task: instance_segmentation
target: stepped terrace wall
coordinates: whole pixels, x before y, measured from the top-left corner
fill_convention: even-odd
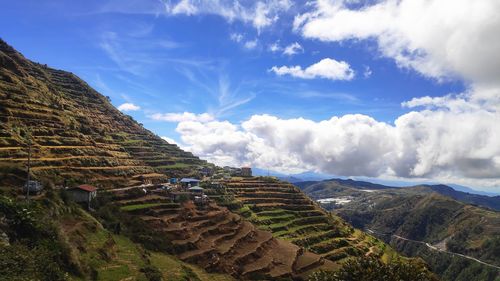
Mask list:
[[[230,274],[236,278],[264,280],[280,278],[305,277],[314,271],[321,269],[335,270],[336,265],[320,256],[305,250],[301,247],[273,236],[271,232],[257,228],[239,215],[213,202],[203,206],[196,206],[191,200],[184,203],[172,203],[167,195],[150,194],[130,197],[123,193],[115,198],[114,204],[130,218],[139,219],[143,222],[146,228],[153,230],[156,241],[163,240],[164,244],[169,246],[162,249],[174,254],[183,261],[195,264],[210,272],[222,272]]]
[[[397,255],[393,250],[377,239],[360,231],[355,229],[338,217],[323,210],[297,188],[289,183],[263,178],[243,179],[231,180],[224,183],[226,188],[225,192],[234,195],[235,200],[239,205],[231,204],[237,207],[237,212],[255,224],[261,229],[271,231],[275,237],[287,240],[310,251],[339,264],[347,259],[360,256],[369,255],[385,260],[391,259]]]

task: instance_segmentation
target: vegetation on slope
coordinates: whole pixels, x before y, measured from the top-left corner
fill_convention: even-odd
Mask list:
[[[124,235],[111,232],[107,230],[89,214],[73,203],[62,199],[56,191],[49,191],[46,196],[28,203],[24,200],[17,200],[11,197],[0,196],[0,280],[122,280],[126,278],[145,281],[170,280],[200,280],[227,281],[232,280],[229,275],[209,274],[197,267],[183,262],[173,256],[163,253],[146,250],[139,244],[133,242]]]
[[[335,272],[320,271],[312,274],[312,276],[308,279],[311,281],[399,281],[403,280],[434,281],[438,281],[437,277],[428,274],[425,265],[417,260],[409,261],[411,262],[392,261],[388,263],[384,263],[377,259],[369,258],[357,258],[346,262],[341,269]]]
[[[25,167],[28,156],[28,143],[32,145],[32,174],[40,180],[48,179],[57,184],[63,184],[65,180],[80,181],[89,181],[106,186],[126,185],[141,183],[146,180],[156,180],[171,176],[187,176],[196,173],[199,165],[209,165],[190,153],[183,151],[173,144],[168,143],[144,128],[130,117],[122,113],[112,106],[109,99],[98,93],[87,84],[71,73],[54,69],[29,61],[0,39],[0,183],[9,186],[19,185],[26,176]]]

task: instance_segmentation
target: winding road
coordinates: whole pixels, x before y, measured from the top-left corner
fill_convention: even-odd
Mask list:
[[[372,234],[374,234],[385,235],[385,236],[389,235],[398,239],[411,242],[422,244],[426,246],[428,248],[432,250],[452,255],[457,256],[468,259],[499,270],[500,270],[500,266],[497,266],[480,260],[476,258],[458,253],[447,251],[434,246],[426,242],[422,241],[415,240],[407,238],[394,234],[377,232],[370,229],[366,229],[366,231]]]

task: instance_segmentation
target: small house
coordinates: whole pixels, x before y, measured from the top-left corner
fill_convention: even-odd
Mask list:
[[[169,181],[170,184],[177,184],[177,178],[170,178]]]
[[[93,186],[89,185],[79,185],[79,186],[66,189],[66,191],[70,198],[74,201],[78,203],[85,203],[90,210],[90,203],[97,195],[97,188]]]
[[[194,194],[203,194],[204,190],[203,188],[198,186],[196,186],[188,188],[188,191]]]
[[[183,187],[187,188],[197,186],[199,185],[200,180],[192,178],[182,178],[180,182]]]
[[[177,192],[170,192],[169,194],[172,201],[177,203],[181,203],[183,202],[191,199],[191,193],[189,192],[175,191]]]
[[[208,196],[204,194],[204,190],[202,187],[196,186],[188,189],[188,190],[190,194],[190,198],[197,204],[205,204],[208,200]]]

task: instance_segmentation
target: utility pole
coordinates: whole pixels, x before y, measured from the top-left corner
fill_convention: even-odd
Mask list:
[[[30,184],[30,177],[31,159],[31,134],[32,133],[28,132],[28,158],[27,177],[27,184],[26,182],[27,192],[26,197],[27,201],[29,201],[30,189],[31,185]]]

